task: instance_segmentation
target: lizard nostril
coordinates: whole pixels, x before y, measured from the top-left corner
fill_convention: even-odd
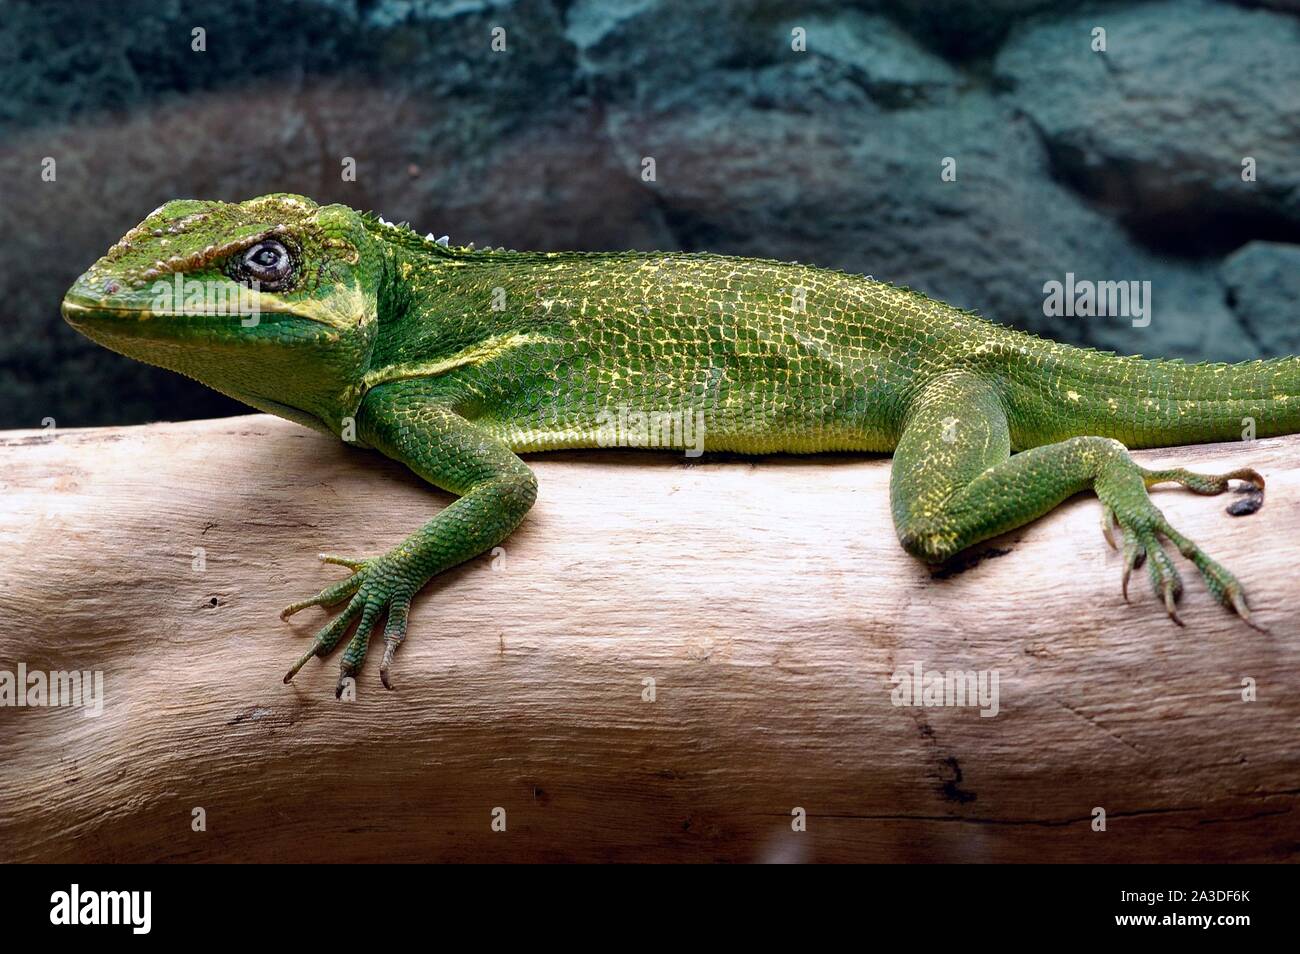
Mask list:
[[[104,281],[103,290],[106,294],[115,294],[120,291],[121,287],[118,281],[111,279]]]

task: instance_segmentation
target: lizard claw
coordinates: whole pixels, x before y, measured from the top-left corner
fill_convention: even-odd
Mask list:
[[[394,688],[390,675],[390,667],[396,651],[405,637],[410,604],[410,597],[398,597],[390,607],[384,635],[385,647],[380,670],[381,683],[390,691]]]
[[[1170,619],[1176,624],[1181,627],[1186,626],[1177,613],[1176,604],[1178,596],[1178,589],[1167,581],[1161,585],[1166,611]]]
[[[1254,622],[1240,586],[1229,588],[1225,595],[1232,608],[1247,625],[1261,633],[1268,633],[1268,630]]]
[[[1122,595],[1126,603],[1129,602],[1128,586],[1133,570],[1141,567],[1146,558],[1146,550],[1138,543],[1133,535],[1126,535],[1124,539],[1124,566],[1122,576]]]
[[[1154,531],[1147,531],[1148,538],[1144,545],[1148,553],[1148,571],[1153,588],[1162,600],[1168,616],[1179,627],[1185,626],[1177,612],[1176,604],[1183,591],[1182,581],[1177,569],[1155,535]]]
[[[314,644],[289,670],[283,678],[283,683],[289,684],[301,668],[305,665],[307,661],[317,655],[317,650]]]
[[[1116,518],[1113,510],[1108,504],[1102,503],[1102,533],[1107,542],[1112,549],[1118,549],[1113,531],[1116,525]]]

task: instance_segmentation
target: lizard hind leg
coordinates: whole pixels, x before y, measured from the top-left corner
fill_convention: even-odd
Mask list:
[[[1174,529],[1150,499],[1146,488],[1156,483],[1173,480],[1199,493],[1221,493],[1236,478],[1262,493],[1263,479],[1253,470],[1240,470],[1221,476],[1199,475],[1182,469],[1150,471],[1138,466],[1121,442],[1100,436],[1080,436],[1010,454],[1008,416],[995,385],[972,372],[954,370],[931,381],[913,398],[895,454],[891,479],[891,504],[900,541],[908,552],[931,563],[941,562],[971,545],[1030,522],[1076,493],[1092,488],[1102,503],[1103,529],[1112,546],[1117,546],[1112,529],[1117,525],[1124,535],[1123,593],[1133,570],[1145,562],[1153,588],[1172,620],[1181,624],[1175,608],[1183,587],[1179,572],[1160,541],[1168,540],[1197,567],[1214,597],[1253,626],[1241,584],[1197,545]]]

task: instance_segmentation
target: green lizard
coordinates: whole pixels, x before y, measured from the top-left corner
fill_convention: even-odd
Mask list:
[[[459,247],[347,208],[280,193],[236,204],[173,200],[152,213],[79,278],[63,302],[63,315],[78,330],[116,352],[190,376],[251,406],[382,452],[458,498],[389,552],[360,560],[322,555],[352,575],[284,611],[346,603],[285,677],[286,683],[309,658],[328,654],[356,624],[342,657],[339,687],[358,672],[374,627],[386,613],[381,678],[389,688],[392,657],[405,636],[411,599],[432,577],[497,545],[522,521],[537,496],[535,476],[516,453],[635,442],[610,424],[619,411],[699,414],[706,449],[742,452],[892,451],[891,506],[900,542],[909,553],[932,564],[1044,514],[1089,487],[1101,499],[1106,539],[1122,529],[1124,596],[1131,572],[1145,561],[1155,593],[1176,623],[1181,580],[1161,537],[1194,563],[1215,598],[1251,622],[1239,581],[1169,524],[1147,495],[1150,485],[1171,480],[1201,494],[1220,494],[1234,478],[1255,491],[1228,510],[1246,513],[1258,506],[1265,482],[1250,468],[1210,477],[1180,469],[1144,470],[1125,449],[1238,438],[1245,417],[1255,419],[1259,437],[1300,431],[1300,357],[1228,365],[1149,360],[1070,347],[1005,328],[900,287],[845,273],[772,261],[685,253],[539,253]]]

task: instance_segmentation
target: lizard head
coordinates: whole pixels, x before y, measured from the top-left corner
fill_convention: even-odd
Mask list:
[[[252,406],[311,425],[336,430],[339,418],[354,413],[374,337],[383,258],[361,215],[341,205],[320,206],[301,195],[273,194],[239,203],[181,200],[165,203],[129,232],[76,281],[63,300],[62,314],[75,329],[116,352],[184,374]]]

